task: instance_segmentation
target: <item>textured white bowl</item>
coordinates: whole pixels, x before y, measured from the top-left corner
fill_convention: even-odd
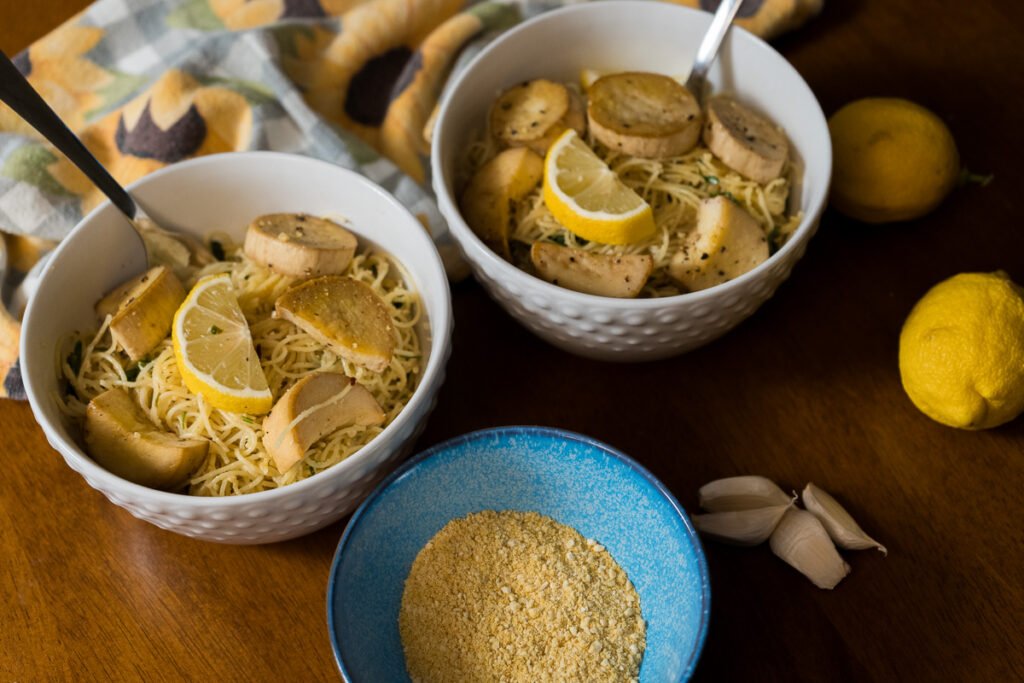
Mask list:
[[[620,300],[579,293],[549,284],[515,267],[484,245],[460,216],[453,186],[454,175],[469,142],[485,123],[490,105],[499,92],[515,83],[539,77],[576,83],[582,67],[606,71],[639,70],[686,76],[697,44],[711,21],[711,14],[663,2],[610,0],[576,5],[541,15],[509,31],[481,52],[452,84],[442,102],[432,150],[433,182],[441,210],[478,280],[507,311],[538,336],[570,352],[599,359],[633,361],[669,357],[703,345],[725,333],[755,311],[788,276],[815,231],[827,196],[831,170],[831,146],[825,116],[809,87],[791,65],[771,47],[744,30],[733,27],[709,76],[715,90],[732,92],[770,117],[787,131],[796,160],[804,166],[804,176],[794,187],[789,210],[803,212],[802,222],[786,244],[762,265],[731,281],[704,291],[657,299]]]
[[[96,328],[93,306],[101,295],[132,274],[125,271],[122,216],[107,202],[84,219],[53,254],[27,310],[22,331],[22,373],[32,409],[49,442],[90,485],[135,516],[172,531],[205,540],[241,544],[267,543],[297,537],[325,526],[349,512],[410,449],[435,404],[449,354],[452,322],[450,294],[441,261],[433,244],[418,221],[387,192],[355,173],[315,159],[268,152],[254,152],[208,156],[177,164],[143,178],[129,188],[154,215],[169,216],[182,228],[201,236],[213,231],[227,232],[240,242],[248,223],[258,215],[271,212],[300,212],[347,217],[363,243],[372,242],[389,252],[402,265],[422,300],[427,319],[421,331],[426,357],[418,388],[405,409],[380,435],[348,459],[308,479],[276,490],[222,498],[210,498],[163,492],[131,483],[101,468],[79,447],[79,430],[63,417],[54,399],[58,391],[56,363],[58,341],[71,331]]]

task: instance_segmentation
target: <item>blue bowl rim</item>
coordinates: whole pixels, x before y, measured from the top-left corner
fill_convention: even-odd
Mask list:
[[[456,446],[487,437],[528,434],[554,437],[594,447],[618,459],[646,479],[667,501],[680,517],[696,550],[701,585],[702,601],[701,620],[697,641],[679,681],[681,683],[690,679],[702,653],[708,633],[711,604],[709,571],[704,550],[697,533],[684,509],[668,488],[641,464],[621,451],[595,438],[565,429],[542,426],[502,426],[477,430],[454,437],[433,446],[407,460],[379,484],[360,505],[352,515],[343,532],[335,552],[329,577],[326,604],[328,632],[335,661],[344,681],[353,682],[345,667],[339,648],[333,609],[337,574],[343,552],[351,534],[363,515],[377,500],[385,490],[412,470],[430,458],[441,455]]]

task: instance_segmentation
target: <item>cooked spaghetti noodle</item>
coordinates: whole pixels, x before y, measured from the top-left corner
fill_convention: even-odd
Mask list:
[[[538,187],[513,206],[510,245],[513,264],[529,272],[533,270],[528,253],[532,242],[546,241],[603,254],[650,254],[654,262],[653,271],[641,293],[640,297],[661,297],[681,294],[687,291],[669,277],[668,267],[673,255],[682,249],[696,222],[696,211],[701,200],[720,195],[734,200],[755,218],[764,231],[773,250],[782,246],[801,221],[801,214],[786,215],[790,187],[790,167],[778,178],[764,185],[743,177],[723,164],[702,143],[684,155],[658,159],[634,157],[611,151],[589,136],[587,142],[624,183],[640,195],[652,208],[657,231],[650,239],[628,245],[620,246],[590,242],[577,236],[559,223],[547,208],[542,197],[542,188]],[[485,134],[482,139],[471,145],[467,152],[463,180],[467,179],[500,150],[490,134]]]
[[[289,322],[271,317],[275,300],[297,280],[276,274],[246,258],[238,248],[231,248],[227,259],[197,270],[185,285],[190,286],[205,275],[225,272],[231,275],[241,309],[246,317],[267,380],[275,400],[300,378],[314,371],[341,371],[369,390],[387,416],[381,426],[353,426],[337,430],[314,444],[300,461],[285,472],[278,472],[263,444],[262,418],[215,409],[185,387],[178,369],[169,335],[145,360],[133,364],[109,332],[109,315],[94,334],[78,334],[66,340],[59,357],[59,375],[66,381],[67,393],[56,398],[63,412],[81,425],[89,400],[111,388],[125,387],[155,424],[180,437],[209,439],[209,454],[188,483],[189,494],[212,496],[234,495],[272,489],[307,478],[342,461],[373,439],[398,415],[413,394],[421,369],[421,348],[416,328],[421,316],[421,304],[393,262],[380,252],[368,251],[355,255],[345,274],[368,285],[385,302],[396,331],[396,346],[391,362],[383,372],[376,373],[348,361]]]

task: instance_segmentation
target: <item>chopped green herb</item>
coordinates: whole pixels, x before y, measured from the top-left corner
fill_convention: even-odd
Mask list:
[[[210,250],[212,254],[217,260],[221,261],[225,260],[226,256],[224,248],[221,242],[214,240],[210,240]]]
[[[209,333],[212,335],[216,335],[222,333],[223,331],[222,329],[215,325],[214,325],[209,328]]]
[[[719,180],[716,176],[710,175],[703,175],[705,182],[710,185],[719,185]]]
[[[739,201],[731,192],[727,191],[720,191],[711,195],[712,197],[723,196],[730,200],[736,205],[741,206]]]
[[[77,340],[72,351],[67,358],[68,365],[76,376],[80,372],[83,360],[83,345],[81,340]]]
[[[566,243],[565,236],[561,234],[557,234],[549,237],[548,241],[558,244],[564,247]]]
[[[127,381],[134,382],[137,378],[141,370],[145,368],[152,360],[148,357],[144,357],[134,366],[127,368],[125,372]]]
[[[255,420],[251,417],[247,415],[243,415],[241,418],[245,423],[250,424],[255,424]]]

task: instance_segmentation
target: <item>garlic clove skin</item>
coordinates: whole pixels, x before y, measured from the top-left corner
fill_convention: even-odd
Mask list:
[[[802,493],[802,498],[805,508],[819,519],[829,535],[838,546],[848,549],[858,550],[876,548],[884,555],[888,555],[886,548],[865,533],[848,512],[828,493],[812,483],[808,483]]]
[[[750,475],[719,479],[706,484],[699,489],[699,506],[711,513],[728,512],[789,505],[792,497],[785,493],[771,480],[761,476]]]
[[[720,541],[742,546],[755,546],[768,539],[788,509],[794,504],[791,500],[786,504],[747,510],[738,510],[697,515],[693,516],[692,520],[697,530],[702,534]]]
[[[850,567],[840,556],[822,523],[811,513],[797,508],[793,508],[786,511],[770,538],[770,547],[777,556],[802,573],[821,589],[833,589],[850,571]]]

